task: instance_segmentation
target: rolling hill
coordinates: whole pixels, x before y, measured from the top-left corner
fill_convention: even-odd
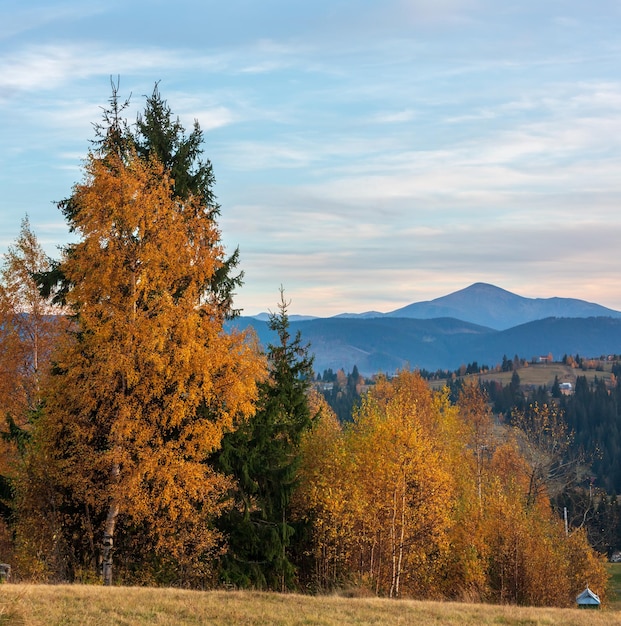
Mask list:
[[[475,362],[492,366],[501,362],[504,355],[511,358],[516,354],[526,359],[550,353],[558,360],[565,354],[595,356],[621,353],[621,320],[608,317],[574,318],[547,318],[499,331],[450,318],[426,320],[382,317],[369,319],[330,318],[290,323],[292,332],[300,331],[304,342],[308,342],[315,357],[315,371],[320,373],[329,368],[351,371],[356,364],[360,372],[367,375],[378,372],[390,373],[405,367],[433,370],[441,369],[457,369],[460,365]],[[251,318],[240,318],[233,323],[239,327],[253,326],[263,345],[276,339],[265,323]]]

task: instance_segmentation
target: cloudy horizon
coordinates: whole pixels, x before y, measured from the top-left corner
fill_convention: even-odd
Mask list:
[[[131,96],[130,121],[155,85],[188,129],[197,118],[205,134],[205,155],[213,162],[223,240],[229,252],[238,246],[245,282],[235,301],[249,316],[275,307],[282,284],[294,313],[327,316],[345,312],[390,311],[414,302],[434,299],[478,282],[490,283],[526,297],[575,297],[621,310],[621,210],[621,38],[621,1],[605,0],[590,8],[578,1],[539,3],[529,0],[512,7],[486,0],[348,0],[302,4],[271,0],[260,4],[239,0],[226,3],[181,1],[173,6],[156,1],[78,3],[74,0],[0,6],[0,254],[15,240],[25,214],[47,252],[54,257],[70,236],[54,202],[66,197],[81,178],[81,165],[110,92],[110,80],[120,76],[120,97]]]

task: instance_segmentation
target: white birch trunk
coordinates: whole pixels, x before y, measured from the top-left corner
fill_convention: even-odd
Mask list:
[[[117,518],[119,513],[119,506],[117,498],[115,496],[109,506],[104,526],[102,545],[102,572],[103,584],[111,587],[113,578],[113,558],[114,536]],[[111,474],[115,483],[118,479],[120,468],[117,462],[112,466]]]

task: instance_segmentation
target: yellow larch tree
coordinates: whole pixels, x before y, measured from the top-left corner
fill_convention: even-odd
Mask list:
[[[111,585],[114,541],[119,527],[140,529],[146,548],[181,568],[191,566],[200,574],[199,564],[217,547],[219,539],[210,522],[221,508],[228,480],[212,470],[205,459],[219,446],[223,433],[253,411],[257,379],[264,365],[249,335],[223,332],[223,313],[209,297],[209,285],[224,262],[218,229],[200,197],[190,195],[183,200],[174,195],[172,177],[155,157],[141,158],[133,151],[88,156],[85,181],[75,187],[71,202],[72,227],[81,237],[61,262],[60,269],[68,286],[66,304],[74,315],[75,326],[70,339],[56,356],[55,376],[51,379],[45,416],[40,429],[43,452],[58,468],[60,485],[85,512],[93,546],[101,545],[100,560],[104,582]]]

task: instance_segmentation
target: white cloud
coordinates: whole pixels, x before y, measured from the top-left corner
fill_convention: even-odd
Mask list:
[[[191,129],[196,119],[198,121],[202,130],[207,131],[223,127],[238,121],[235,113],[229,108],[225,106],[214,106],[213,108],[192,110],[191,114],[183,113],[179,112],[179,116],[187,129]]]
[[[371,121],[376,123],[385,124],[408,122],[415,118],[415,111],[411,110],[402,110],[400,111],[379,113],[372,117]]]
[[[221,55],[190,55],[188,51],[178,50],[169,51],[158,47],[118,47],[112,50],[97,44],[59,44],[31,45],[0,58],[0,92],[9,95],[24,91],[40,91],[57,89],[67,84],[94,77],[123,76],[144,73],[157,75],[163,71],[178,70],[188,71],[192,68],[200,67],[205,71],[221,71],[227,64],[226,58]]]
[[[127,72],[160,67],[171,62],[171,56],[159,50],[127,50],[108,52],[94,46],[58,45],[43,45],[30,47],[20,52],[0,58],[0,88],[3,92],[28,91],[38,91],[57,88],[68,82],[99,75],[110,76],[111,72],[115,74],[123,70]]]

